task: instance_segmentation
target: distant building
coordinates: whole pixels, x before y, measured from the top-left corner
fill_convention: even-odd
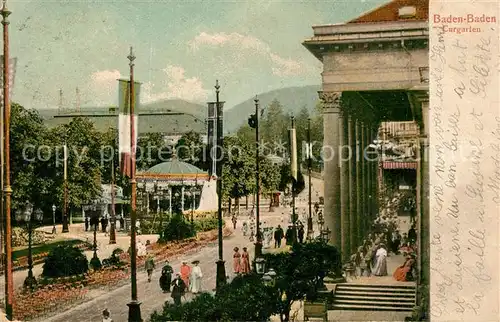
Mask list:
[[[175,144],[182,135],[188,132],[193,131],[206,137],[207,129],[204,119],[192,114],[175,111],[165,108],[166,109],[158,108],[152,109],[142,108],[139,114],[139,135],[145,135],[149,133],[160,133],[164,134],[166,142],[171,142]],[[82,117],[90,119],[94,124],[98,131],[106,131],[110,128],[116,129],[118,125],[118,107],[101,108],[83,108],[79,111],[72,110],[68,111],[48,110],[39,110],[40,114],[49,128],[55,127],[62,124],[67,124],[77,117]]]

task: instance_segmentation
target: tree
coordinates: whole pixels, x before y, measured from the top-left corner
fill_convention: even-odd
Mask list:
[[[138,146],[136,159],[137,163],[137,168],[141,170],[146,170],[157,164],[164,162],[168,160],[172,157],[172,147],[167,146],[164,139],[163,135],[160,133],[149,133],[138,139]]]
[[[281,321],[288,321],[291,307],[294,301],[306,299],[313,300],[317,297],[318,292],[323,286],[323,279],[329,272],[333,272],[336,276],[340,276],[341,272],[341,264],[340,253],[335,247],[322,242],[313,242],[304,244],[295,243],[290,253],[284,253],[264,254],[268,267],[275,269],[277,274],[275,285],[279,295],[283,299],[280,308],[280,317]]]
[[[255,153],[252,153],[253,147],[239,138],[234,136],[228,136],[224,138],[224,152],[222,181],[223,183],[223,198],[240,198],[251,194],[255,189]]]
[[[198,132],[190,131],[182,136],[178,141],[175,147],[177,157],[181,160],[188,163],[194,165],[203,170],[208,170],[210,165],[208,156],[209,151],[206,151],[206,148],[202,141],[201,135]]]
[[[178,306],[169,303],[165,303],[162,314],[155,312],[151,315],[150,322],[169,321],[255,321],[261,322],[268,321],[270,317],[278,311],[279,297],[275,288],[265,285],[259,275],[251,275],[236,276],[231,283],[225,285],[217,292],[215,296],[207,293],[200,294],[191,301],[182,304]]]
[[[55,150],[53,161],[56,169],[56,173],[53,191],[54,193],[52,199],[53,203],[62,205],[64,197],[63,158],[63,145],[66,144],[68,148],[68,167],[67,171],[68,177],[69,202],[70,206],[79,207],[83,204],[87,203],[101,195],[101,183],[102,167],[101,160],[103,160],[102,149],[103,136],[95,128],[92,122],[86,118],[75,118],[68,124],[64,124],[56,127],[50,130],[50,137]]]
[[[273,193],[279,190],[280,177],[280,170],[279,166],[275,165],[265,156],[261,156],[259,163],[261,190],[262,193]]]
[[[266,145],[280,146],[285,142],[287,142],[288,133],[288,129],[290,126],[290,120],[289,116],[284,113],[283,108],[279,101],[275,99],[271,103],[265,110],[265,117],[262,117],[260,123],[259,128],[261,132],[261,140],[265,142]]]
[[[324,129],[323,118],[322,104],[318,101],[314,112],[311,116],[311,140],[313,144],[313,168],[320,168],[322,163],[320,156],[322,148],[324,135],[323,134]]]
[[[50,197],[53,192],[54,177],[55,169],[47,160],[53,155],[49,136],[42,119],[39,115],[37,111],[26,109],[19,104],[13,103],[11,109],[10,148],[11,174],[11,184],[13,189],[12,200],[12,205],[13,209],[18,209],[24,206],[26,201],[33,203],[35,207],[49,211],[51,206]]]

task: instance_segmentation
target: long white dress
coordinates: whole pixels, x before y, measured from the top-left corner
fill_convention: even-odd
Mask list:
[[[201,292],[201,284],[203,275],[200,267],[196,265],[192,268],[190,280],[190,291],[193,293],[197,293]]]
[[[386,276],[388,275],[387,268],[387,259],[386,261],[387,255],[387,251],[385,248],[381,248],[377,250],[375,258],[376,258],[375,266],[373,272],[374,276]]]

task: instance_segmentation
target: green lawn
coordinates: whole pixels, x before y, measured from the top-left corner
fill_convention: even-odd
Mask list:
[[[85,243],[81,240],[77,239],[68,239],[66,240],[61,240],[51,243],[33,246],[32,249],[32,253],[34,257],[37,254],[45,252],[49,252],[51,249],[57,246],[66,244],[67,245],[76,245],[81,243]],[[26,248],[22,249],[16,250],[12,252],[12,256],[14,260],[21,257],[26,256],[28,256],[28,248]]]

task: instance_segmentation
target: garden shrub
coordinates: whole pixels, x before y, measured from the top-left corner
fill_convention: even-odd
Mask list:
[[[189,302],[185,302],[179,306],[166,302],[162,313],[155,312],[151,315],[150,322],[171,321],[216,321],[220,322],[239,321],[268,321],[272,314],[276,313],[279,300],[278,294],[273,287],[269,287],[264,284],[260,276],[254,275],[247,275],[243,276],[238,276],[230,283],[223,286],[215,296],[207,293],[201,294]]]
[[[161,235],[158,242],[178,241],[192,237],[196,236],[196,231],[194,227],[189,222],[185,220],[184,216],[181,214],[176,214],[171,217]]]
[[[59,245],[51,250],[45,260],[42,276],[54,278],[60,277],[71,276],[86,273],[88,270],[88,261],[82,250],[76,247],[65,245]]]
[[[199,232],[203,232],[218,229],[218,221],[217,217],[210,216],[208,217],[200,218],[194,221],[196,231]],[[222,223],[224,227],[224,219]]]
[[[105,259],[102,261],[102,265],[105,267],[120,267],[124,265],[124,263],[120,258],[120,253],[121,255],[124,251],[120,248],[115,248],[112,253],[110,257]]]

